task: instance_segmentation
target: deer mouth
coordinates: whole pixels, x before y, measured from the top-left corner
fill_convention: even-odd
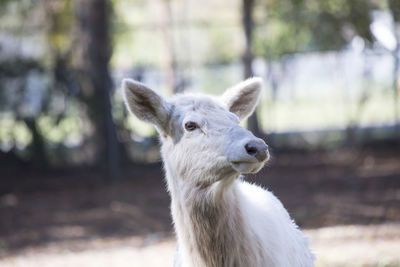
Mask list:
[[[252,173],[256,173],[264,166],[264,162],[252,161],[232,161],[230,162],[233,169],[238,172],[243,174]]]
[[[245,155],[241,155],[235,158],[236,157],[231,157],[229,162],[230,162],[231,167],[237,172],[244,174],[249,173],[256,173],[262,169],[262,168],[265,164],[270,159],[270,155],[268,150],[264,150],[262,157],[260,157],[254,156],[249,153]]]

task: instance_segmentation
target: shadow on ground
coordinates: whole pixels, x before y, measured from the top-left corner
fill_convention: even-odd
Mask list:
[[[161,240],[172,236],[172,224],[169,213],[169,198],[162,175],[161,163],[147,166],[134,166],[125,172],[122,179],[111,184],[98,183],[100,174],[93,172],[55,172],[43,174],[29,173],[14,175],[10,173],[7,177],[2,177],[3,181],[0,186],[0,256],[12,255],[27,248],[65,242],[76,242],[111,238],[144,237],[136,245],[140,246],[149,239]],[[274,155],[274,160],[258,174],[247,178],[272,190],[281,200],[299,225],[304,228],[317,228],[327,226],[350,224],[374,224],[400,222],[400,162],[399,147],[374,148],[351,150],[347,149],[331,152],[285,152]]]

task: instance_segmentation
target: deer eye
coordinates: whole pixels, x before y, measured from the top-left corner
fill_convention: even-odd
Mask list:
[[[198,128],[199,128],[197,123],[190,121],[188,122],[186,122],[185,125],[185,129],[188,131],[192,131]]]

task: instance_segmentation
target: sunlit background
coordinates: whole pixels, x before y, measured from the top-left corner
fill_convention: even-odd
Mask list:
[[[400,266],[400,86],[398,82],[400,63],[400,1],[394,0],[118,0],[0,0],[0,266],[172,266],[175,244],[159,153],[159,145],[155,129],[131,116],[123,105],[119,88],[122,78],[128,77],[141,81],[165,96],[187,92],[198,92],[216,95],[247,77],[258,76],[264,79],[262,98],[256,113],[245,124],[252,132],[268,141],[274,159],[261,173],[248,179],[273,190],[297,222],[313,240],[313,248],[318,257],[316,266]]]

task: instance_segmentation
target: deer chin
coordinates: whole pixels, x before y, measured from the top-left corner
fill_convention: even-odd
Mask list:
[[[242,174],[255,173],[256,173],[262,169],[264,165],[264,162],[260,162],[242,161],[232,161],[231,164],[232,168],[236,171]]]

